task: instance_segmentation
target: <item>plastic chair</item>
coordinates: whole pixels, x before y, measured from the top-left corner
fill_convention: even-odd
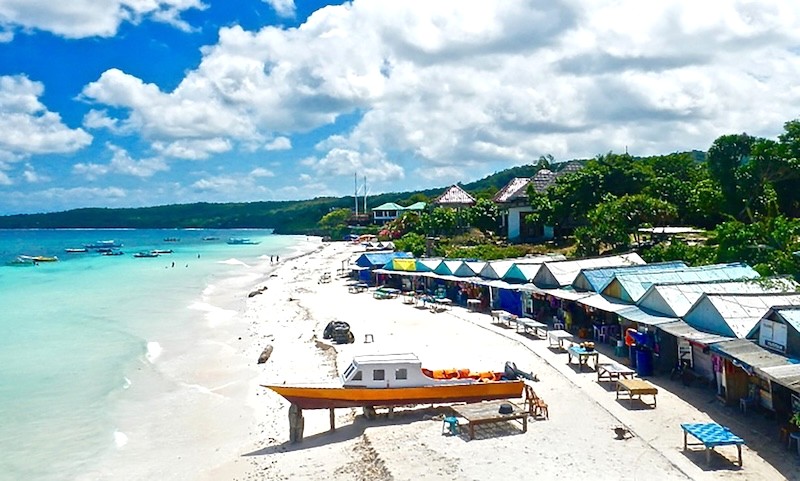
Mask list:
[[[442,435],[449,432],[450,435],[457,436],[459,433],[459,423],[458,418],[452,416],[448,416],[443,419],[442,431]]]

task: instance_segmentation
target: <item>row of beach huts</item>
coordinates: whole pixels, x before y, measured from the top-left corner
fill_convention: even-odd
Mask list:
[[[741,262],[691,267],[680,261],[647,264],[637,253],[571,260],[559,255],[547,255],[495,261],[419,258],[405,252],[366,252],[344,267],[358,282],[448,298],[454,303],[473,306],[484,311],[497,310],[564,328],[577,336],[613,346],[616,355],[626,357],[632,365],[640,364],[640,375],[668,375],[680,366],[691,371],[698,381],[714,390],[721,402],[744,409],[760,409],[784,423],[800,409],[800,285],[789,277],[762,277],[751,267]]]

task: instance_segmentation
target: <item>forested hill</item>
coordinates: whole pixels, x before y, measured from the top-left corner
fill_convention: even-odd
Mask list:
[[[182,204],[135,208],[84,208],[52,213],[0,216],[0,228],[153,228],[273,228],[278,233],[307,233],[315,227],[318,220],[332,209],[354,207],[353,196],[337,197],[326,197],[296,201],[272,201],[241,203],[204,203]],[[525,177],[533,175],[537,169],[533,164],[504,170],[463,186],[468,191],[488,195],[497,191],[514,177]],[[395,202],[406,206],[414,201],[430,199],[442,193],[448,186],[434,189],[375,195],[367,197],[368,209],[386,202]],[[359,198],[359,211],[363,211],[363,199]]]
[[[12,229],[23,228],[250,228],[273,228],[277,233],[290,234],[302,234],[312,232],[321,217],[333,209],[354,207],[353,196],[339,197],[322,197],[308,200],[290,201],[271,201],[240,203],[203,203],[181,204],[136,208],[82,208],[62,212],[0,216],[0,228]],[[473,182],[461,185],[465,190],[479,197],[489,197],[516,177],[532,177],[542,166],[540,162],[550,160],[543,157],[535,164],[512,167]],[[387,202],[392,202],[407,205],[420,200],[427,201],[442,193],[448,186],[432,189],[374,195],[367,197],[368,209]],[[549,168],[557,172],[571,162],[550,163]],[[704,160],[704,152],[691,152],[695,160]],[[359,212],[363,212],[363,198],[359,198]]]

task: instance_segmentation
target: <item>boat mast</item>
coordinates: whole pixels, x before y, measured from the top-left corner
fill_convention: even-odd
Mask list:
[[[364,191],[363,210],[366,215],[367,213],[367,179],[365,175],[364,178]]]
[[[358,196],[357,173],[354,173],[354,191],[355,211],[355,215],[357,218],[358,214]]]

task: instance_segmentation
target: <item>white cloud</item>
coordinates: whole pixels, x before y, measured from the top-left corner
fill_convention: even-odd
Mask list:
[[[128,152],[124,149],[108,143],[107,147],[112,154],[112,159],[108,164],[88,163],[78,163],[73,166],[73,173],[85,176],[86,179],[93,180],[111,173],[126,175],[142,178],[146,178],[151,177],[158,172],[170,170],[168,166],[163,159],[156,157],[138,160],[133,159]]]
[[[81,129],[72,129],[64,125],[59,114],[49,111],[38,99],[44,92],[44,86],[39,82],[32,81],[24,76],[0,76],[0,139],[0,158],[9,159],[21,159],[33,154],[66,153],[74,152],[90,144],[93,137]]]
[[[268,171],[261,172],[258,168],[256,175],[234,175],[229,175],[207,176],[196,181],[190,187],[191,192],[189,195],[199,194],[215,196],[220,199],[226,199],[226,202],[252,200],[255,198],[261,199],[266,198],[270,195],[270,190],[266,187],[258,183],[258,179],[265,177],[269,177],[269,175],[258,175],[259,173],[264,174]]]
[[[290,150],[292,147],[291,140],[286,137],[280,136],[267,143],[264,148],[269,151],[282,150]]]
[[[209,139],[192,139],[180,140],[169,143],[157,142],[153,144],[153,148],[161,154],[168,157],[191,160],[200,160],[209,158],[213,154],[217,154],[229,151],[232,147],[229,140],[222,138],[213,138]]]
[[[31,183],[40,183],[47,182],[51,180],[48,176],[38,173],[34,167],[30,164],[26,164],[22,175],[26,182]]]
[[[355,173],[366,176],[375,181],[396,180],[404,178],[404,172],[403,168],[387,159],[383,152],[375,151],[364,153],[357,151],[338,148],[331,149],[322,159],[306,159],[305,164],[313,168],[319,177],[332,175],[345,176],[351,176]]]
[[[0,185],[8,186],[13,185],[13,181],[10,178],[5,172],[1,171],[0,172]]]
[[[276,12],[280,16],[285,18],[290,17],[294,17],[296,9],[295,5],[294,0],[262,0],[271,6]]]
[[[251,176],[256,177],[274,177],[275,173],[267,169],[261,168],[254,168],[250,173]]]
[[[511,0],[492,2],[474,0],[381,2],[358,0],[317,10],[299,28],[266,27],[252,33],[237,26],[220,29],[218,44],[203,48],[200,64],[169,93],[119,70],[108,70],[82,91],[85,99],[129,112],[110,123],[140,132],[165,157],[200,158],[236,148],[281,147],[292,135],[330,126],[344,115],[355,121],[318,143],[319,157],[302,161],[316,176],[347,177],[357,170],[387,187],[407,171],[432,179],[468,180],[509,165],[531,162],[547,152],[559,159],[589,157],[612,150],[643,155],[706,147],[719,135],[744,131],[756,135],[775,136],[785,121],[797,116],[800,94],[795,82],[800,75],[800,3],[774,0],[714,3],[680,0],[655,4],[634,0]]]
[[[205,5],[199,0],[72,0],[61,2],[55,2],[51,0],[0,0],[0,25],[5,26],[4,36],[13,35],[13,29],[32,29],[46,31],[69,38],[100,37],[110,37],[115,35],[120,25],[124,22],[138,23],[146,19],[167,23],[186,31],[190,30],[189,24],[179,18],[182,12],[192,9],[206,9]]]

